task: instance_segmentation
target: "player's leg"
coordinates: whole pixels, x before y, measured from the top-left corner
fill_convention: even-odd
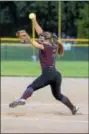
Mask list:
[[[49,83],[48,77],[47,79],[43,73],[42,75],[37,78],[37,79],[33,81],[33,83],[28,86],[26,90],[21,97],[21,99],[25,99],[25,100],[30,97],[33,93],[35,91],[39,89],[48,85]]]
[[[55,98],[60,101],[64,104],[71,110],[72,114],[76,114],[77,110],[78,110],[72,103],[69,98],[62,94],[61,93],[61,87],[62,77],[60,73],[58,72],[57,71],[57,76],[55,81],[52,83],[51,82],[51,87],[52,93]]]
[[[48,85],[49,83],[49,77],[47,73],[46,72],[44,73],[35,80],[34,80],[32,84],[29,85],[23,94],[20,98],[21,99],[17,99],[17,100],[12,102],[12,103],[9,104],[9,107],[13,107],[13,108],[19,105],[24,105],[25,104],[25,100],[30,97],[32,97],[30,96],[34,93],[33,92],[43,87]]]

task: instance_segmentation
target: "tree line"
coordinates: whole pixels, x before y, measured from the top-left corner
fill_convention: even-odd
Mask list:
[[[26,29],[30,34],[32,33],[32,29],[31,22],[28,17],[29,13],[33,12],[37,14],[37,19],[40,24],[44,30],[53,32],[58,34],[58,12],[59,10],[58,1],[0,1],[0,36],[7,36],[14,37],[16,31],[22,29]],[[65,37],[69,36],[75,38],[89,38],[89,1],[62,1],[61,4],[61,26],[62,36]]]

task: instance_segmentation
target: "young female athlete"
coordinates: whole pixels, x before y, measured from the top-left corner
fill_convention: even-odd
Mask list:
[[[50,32],[44,32],[38,23],[35,16],[35,18],[31,21],[33,21],[34,27],[39,37],[40,38],[36,41],[32,41],[30,37],[26,32],[27,31],[22,30],[18,32],[17,33],[16,35],[23,41],[28,41],[35,47],[39,49],[39,57],[42,70],[42,74],[35,80],[29,85],[21,97],[18,99],[9,104],[9,107],[13,108],[19,105],[24,105],[26,103],[26,99],[30,97],[35,91],[48,85],[52,86],[51,87],[52,93],[55,98],[59,101],[60,101],[64,104],[71,110],[72,114],[74,114],[75,115],[78,109],[77,107],[73,105],[69,99],[64,95],[61,92],[61,87],[62,77],[60,72],[58,72],[55,66],[55,60],[57,51],[59,55],[63,55],[63,47],[61,43],[62,42],[59,42],[57,37],[53,34]]]

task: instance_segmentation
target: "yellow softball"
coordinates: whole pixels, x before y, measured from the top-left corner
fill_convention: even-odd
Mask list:
[[[34,19],[36,15],[34,13],[30,13],[29,15],[29,19]]]

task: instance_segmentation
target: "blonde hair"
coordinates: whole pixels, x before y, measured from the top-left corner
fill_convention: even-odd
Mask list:
[[[57,39],[58,50],[58,54],[62,56],[64,55],[64,48],[62,44],[63,43],[60,43]]]
[[[52,39],[54,44],[55,43],[58,47],[58,54],[61,56],[63,56],[64,52],[64,48],[62,44],[63,43],[58,42],[60,41],[54,37]]]

